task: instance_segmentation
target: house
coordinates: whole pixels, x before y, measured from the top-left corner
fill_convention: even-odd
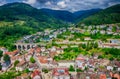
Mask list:
[[[18,56],[20,55],[16,56],[12,56],[11,59],[11,61],[12,65],[16,60],[21,61],[25,60],[24,59],[24,56]]]
[[[22,74],[21,74],[20,78],[21,76],[21,79],[28,79],[29,75],[26,73]]]
[[[48,62],[47,57],[43,56],[39,56],[38,59],[38,61],[41,66],[41,67],[45,67],[48,66]]]
[[[25,73],[21,74],[21,75],[16,77],[15,79],[28,79],[29,78],[29,74]]]
[[[91,34],[94,34],[98,33],[98,30],[95,30],[91,31]]]
[[[56,51],[57,54],[63,54],[64,52],[62,48],[57,48]]]
[[[3,53],[6,54],[10,56],[11,57],[15,56],[16,55],[20,52],[19,50],[15,50],[12,52],[7,52]]]
[[[110,39],[109,41],[111,42],[109,43],[120,44],[120,40],[116,39]]]
[[[46,50],[46,48],[45,47],[41,47],[41,52],[47,51]]]
[[[61,46],[62,49],[68,48],[68,46],[66,45]]]
[[[101,29],[100,34],[105,34],[106,33],[103,29],[102,31]]]
[[[84,40],[87,41],[92,40],[90,37],[85,37]]]
[[[88,25],[88,29],[92,29],[92,28],[91,24],[89,27]]]
[[[54,64],[54,62],[52,58],[51,57],[43,56],[36,56],[38,57],[34,56],[36,61],[37,61],[38,66],[44,68],[53,68],[57,66],[57,64]]]
[[[108,26],[107,31],[112,31],[112,27],[113,28],[110,24],[109,27]]]
[[[51,34],[50,36],[49,34],[49,38],[51,38],[49,39],[56,38],[56,36]]]
[[[112,71],[113,69],[113,67],[111,66],[107,66],[107,70],[108,70]]]
[[[5,47],[1,47],[0,50],[4,52],[2,53],[8,52],[8,51]]]
[[[31,73],[31,78],[34,79],[42,79],[42,78],[41,74],[39,70],[34,70],[32,74]]]
[[[113,34],[113,32],[109,31],[105,32],[108,34]]]
[[[100,74],[100,79],[106,79],[106,74]]]
[[[75,61],[69,60],[70,61],[66,60],[62,60],[57,62],[58,63],[58,67],[63,67],[70,68],[68,67],[72,66],[74,67],[75,65]]]
[[[7,52],[3,53],[6,54],[10,56],[11,58],[12,56],[12,52]]]
[[[120,48],[120,45],[113,43],[104,43],[100,45],[99,46],[99,47],[106,48]]]
[[[110,61],[106,59],[102,59],[100,63],[102,66],[107,66],[110,62]]]
[[[101,29],[107,27],[105,25],[101,25],[99,26]]]
[[[2,70],[5,71],[10,67],[11,63],[8,61],[9,62],[4,62],[0,65],[2,65]]]
[[[17,53],[18,55],[20,51],[18,50],[14,50],[12,53],[13,56],[17,55]]]
[[[120,71],[120,61],[115,61],[115,65],[118,71]]]
[[[36,53],[40,53],[41,52],[41,48],[40,47],[36,47],[35,50]]]
[[[68,68],[54,68],[52,74],[53,79],[70,79],[70,77],[69,73]]]
[[[26,54],[25,54],[23,58],[24,58],[25,61],[30,61],[30,59],[32,56],[32,54],[28,53]]]
[[[29,71],[33,71],[34,69],[38,68],[37,64],[35,63],[30,63],[28,67]]]
[[[77,73],[77,79],[85,79],[89,78],[87,79],[91,79],[86,76],[86,73]],[[87,77],[87,78],[86,78],[86,77]]]
[[[98,74],[94,73],[90,74],[90,79],[100,79]]]
[[[28,50],[28,53],[33,54],[34,53],[34,49],[32,48]]]
[[[77,67],[83,70],[84,70],[87,65],[86,61],[88,61],[88,57],[81,55],[80,55],[76,58],[75,62]]]
[[[27,63],[25,61],[21,61],[21,62],[17,64],[15,68],[16,68],[17,71],[22,71],[27,67]]]
[[[58,55],[56,51],[55,52],[51,52],[50,50],[49,55],[50,57],[54,58],[54,56]]]
[[[110,75],[112,79],[120,79],[120,74],[118,72],[112,73],[114,72],[110,72]]]
[[[57,49],[54,45],[50,50],[51,52],[55,52]]]

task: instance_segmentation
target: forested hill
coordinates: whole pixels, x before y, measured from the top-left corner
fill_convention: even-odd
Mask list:
[[[91,16],[86,18],[79,22],[81,23],[79,24],[83,23],[89,25],[90,24],[94,25],[105,24],[118,23],[120,23],[120,4],[119,4],[112,6],[101,11]]]
[[[0,7],[0,21],[5,21],[9,22],[18,21],[23,21],[27,24],[28,24],[29,27],[37,28],[48,27],[53,27],[51,26],[57,27],[60,23],[61,25],[65,23],[64,22],[56,19],[47,15],[43,12],[35,8],[34,8],[31,6],[27,4],[23,3],[10,3],[5,5],[4,5]],[[54,25],[55,24],[57,25]]]
[[[98,12],[102,10],[103,9],[96,9],[84,10],[73,12],[73,13],[68,11],[62,10],[53,10],[44,8],[39,10],[47,14],[48,15],[60,20],[67,22],[71,22],[74,23],[78,22],[83,19]]]
[[[53,10],[44,8],[39,10],[47,14],[48,15],[60,20],[62,20],[68,22],[73,22],[75,20],[75,16],[73,15],[74,14],[68,11],[60,10]]]
[[[53,17],[47,15],[43,12],[27,4],[21,3],[8,3],[10,4],[6,4],[2,6],[0,6],[0,46],[4,46],[8,48],[12,46],[13,46],[13,44],[16,40],[25,35],[32,34],[36,32],[44,30],[46,28],[55,28],[64,27],[68,26],[68,24],[60,20],[58,20]]]

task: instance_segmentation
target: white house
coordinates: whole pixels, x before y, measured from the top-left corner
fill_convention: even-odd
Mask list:
[[[63,67],[70,68],[68,67],[72,66],[74,67],[75,65],[75,61],[65,61],[64,60],[56,62],[58,63],[58,67]]]
[[[111,66],[107,66],[107,70],[113,70],[113,67]]]

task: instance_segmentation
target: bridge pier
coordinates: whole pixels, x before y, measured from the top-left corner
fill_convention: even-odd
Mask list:
[[[19,49],[17,44],[16,47],[17,51]]]
[[[20,51],[28,50],[32,48],[34,48],[32,47],[37,45],[35,44],[33,44],[29,43],[31,44],[27,43],[16,43],[15,45],[17,50],[22,50]]]

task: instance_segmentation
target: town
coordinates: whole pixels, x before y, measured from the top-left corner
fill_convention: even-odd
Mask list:
[[[120,79],[120,28],[119,24],[112,24],[88,26],[81,24],[81,28],[76,25],[72,24],[71,27],[56,29],[47,29],[43,32],[37,32],[36,34],[30,35],[25,36],[19,40],[15,42],[16,50],[12,51],[8,51],[6,48],[2,47],[0,49],[0,69],[1,69],[0,73],[14,73],[15,79]]]

